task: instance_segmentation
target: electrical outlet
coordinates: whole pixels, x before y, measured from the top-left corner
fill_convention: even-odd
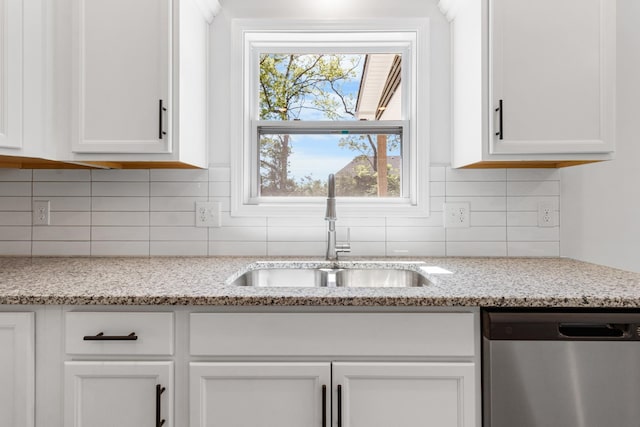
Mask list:
[[[33,225],[50,225],[50,200],[34,200],[33,203],[33,216],[32,221]]]
[[[195,203],[196,206],[195,211],[195,221],[196,227],[221,227],[221,202],[204,202],[200,201]]]
[[[538,227],[556,227],[556,212],[554,204],[550,202],[539,202],[538,207]]]
[[[444,224],[445,228],[465,228],[470,226],[470,210],[468,202],[458,202],[454,203],[444,203]]]

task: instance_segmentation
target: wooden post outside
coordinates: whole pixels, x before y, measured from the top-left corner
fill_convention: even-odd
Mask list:
[[[388,182],[387,175],[387,134],[377,134],[377,179],[378,197],[386,197],[387,195]]]

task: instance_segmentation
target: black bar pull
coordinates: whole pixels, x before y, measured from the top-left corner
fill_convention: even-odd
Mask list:
[[[326,427],[326,400],[326,393],[327,395],[326,385],[322,385],[322,427]]]
[[[123,336],[113,336],[105,335],[102,331],[97,334],[92,336],[84,336],[82,340],[89,341],[135,341],[139,339],[135,332],[131,332],[129,335]]]
[[[167,389],[158,384],[157,386],[156,384],[156,427],[161,427],[165,424],[166,420],[165,419],[161,419],[161,394]]]
[[[163,113],[168,110],[163,106],[163,101],[161,98],[159,101],[159,139],[163,139],[163,136],[167,134],[166,133],[163,129],[163,118],[164,114]]]
[[[499,123],[498,128],[500,129],[494,134],[499,137],[500,140],[503,140],[503,101],[504,100],[500,99],[498,108],[494,109],[496,110],[494,111],[499,113]]]
[[[586,323],[561,323],[558,328],[561,335],[568,337],[615,338],[622,338],[630,329],[630,325],[626,324],[608,324]]]
[[[337,427],[342,427],[342,386],[338,384],[337,389]]]

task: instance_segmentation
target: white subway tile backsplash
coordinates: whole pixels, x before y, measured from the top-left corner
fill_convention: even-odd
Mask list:
[[[0,240],[0,256],[31,256],[31,248],[32,244],[31,240],[21,241],[8,241]]]
[[[243,227],[233,227],[209,228],[209,240],[214,241],[267,241],[267,227],[249,227],[245,226]]]
[[[150,212],[149,220],[151,226],[195,226],[195,214],[192,212]]]
[[[65,211],[61,212],[57,211],[51,211],[50,214],[50,225],[59,226],[87,226],[91,225],[91,213],[87,211],[78,212],[74,211]]]
[[[559,227],[507,227],[507,237],[509,241],[559,241]]]
[[[12,182],[10,183],[3,183],[0,186],[0,197],[10,197],[31,196],[32,192],[32,182]]]
[[[26,181],[31,182],[33,178],[33,171],[29,169],[0,169],[0,182],[7,181],[13,182],[18,181]]]
[[[478,256],[501,257],[507,256],[507,243],[503,241],[504,242],[446,242],[446,256]]]
[[[31,197],[0,197],[0,211],[32,211],[32,206]]]
[[[98,212],[91,212],[91,224],[95,226],[148,226],[150,222],[149,213],[148,211],[140,212],[119,212],[115,211],[107,212]]]
[[[195,213],[195,201],[207,201],[207,197],[150,197],[150,210],[153,211],[184,212],[186,211]]]
[[[90,241],[32,241],[32,256],[91,256],[90,247]]]
[[[267,242],[265,241],[244,242],[240,241],[209,241],[209,256],[225,256],[229,255],[242,256],[267,256]]]
[[[446,184],[446,193],[447,197],[474,196],[502,196],[506,195],[505,181],[488,182],[482,181],[473,182],[475,181],[460,181],[448,182]]]
[[[209,169],[209,180],[212,182],[220,181],[229,182],[230,180],[230,169],[226,167],[213,167]]]
[[[33,181],[33,197],[58,196],[62,196],[66,197],[75,196],[75,197],[82,196],[91,196],[91,186],[90,182],[39,182]]]
[[[504,182],[507,176],[506,169],[458,169],[446,168],[446,178],[447,182],[458,181],[497,181]]]
[[[209,197],[230,197],[231,193],[230,186],[230,182],[209,182]]]
[[[90,211],[91,209],[92,199],[89,197],[52,197],[49,196],[45,197],[34,197],[34,200],[50,200],[50,208],[51,212],[60,211],[58,212],[75,211]]]
[[[32,215],[30,211],[21,212],[17,211],[16,212],[12,211],[0,211],[0,226],[30,226],[32,221]]]
[[[90,241],[91,238],[90,227],[84,226],[33,226],[33,241]]]
[[[99,182],[103,181],[110,182],[149,182],[150,170],[91,170],[91,178],[93,182]]]
[[[120,212],[125,211],[141,211],[148,212],[149,210],[150,199],[147,197],[93,197],[91,200],[91,207],[92,211],[116,211]]]
[[[155,169],[150,171],[150,181],[187,182],[207,182],[209,179],[209,170],[191,169]]]
[[[173,196],[182,197],[208,197],[208,182],[150,182],[151,196],[156,197],[169,197]]]
[[[533,181],[527,182],[521,181],[507,182],[507,196],[556,196],[560,194],[560,185],[559,181]]]
[[[533,211],[537,212],[539,203],[542,202],[550,203],[555,210],[559,210],[559,196],[550,196],[545,197],[506,197],[507,210],[511,212],[520,211]]]
[[[438,242],[395,242],[389,241],[386,245],[386,256],[431,256],[438,257],[446,255],[446,244],[444,241]]]
[[[122,196],[131,197],[149,197],[149,183],[145,182],[92,182],[92,196],[95,197],[109,196],[124,197]]]
[[[190,256],[223,255],[283,256],[302,255],[321,257],[325,255],[327,224],[322,206],[313,217],[230,217],[230,169],[224,165],[215,165],[206,170],[0,170],[0,255],[153,256]],[[337,224],[338,241],[346,240],[347,227],[351,230],[352,253],[347,256],[559,256],[559,227],[537,228],[537,211],[539,202],[551,202],[559,220],[560,174],[555,169],[525,170],[498,169],[458,170],[438,165],[430,167],[430,215],[426,217],[339,217]],[[445,200],[449,202],[469,202],[471,210],[469,229],[444,229],[442,211]],[[195,228],[195,202],[208,200],[221,203],[221,227]],[[32,226],[32,200],[49,200],[51,204],[51,226]]]
[[[402,242],[430,242],[445,241],[445,229],[441,227],[387,227],[387,241]]]
[[[91,241],[91,256],[149,256],[149,241]]]
[[[5,241],[27,241],[32,239],[32,226],[0,226],[0,240]]]
[[[53,169],[37,169],[33,171],[33,181],[54,182],[86,182],[90,180],[91,176],[90,170],[86,169],[61,169],[57,170]]]
[[[186,227],[154,227],[150,227],[150,240],[155,241],[196,241],[207,240],[208,237],[207,228]]]
[[[471,214],[472,216],[474,211],[507,211],[507,197],[447,197],[446,202],[469,202],[470,206]],[[440,210],[442,211],[442,206]]]
[[[507,181],[560,181],[560,169],[552,168],[544,168],[542,169],[507,169]]]
[[[121,227],[115,226],[93,226],[91,229],[91,237],[92,241],[149,241],[150,234],[149,227],[145,227],[125,226]]]
[[[446,238],[447,242],[486,242],[490,241],[497,242],[506,240],[506,232],[505,227],[470,227],[468,228],[450,228],[446,229]]]
[[[560,257],[560,245],[558,241],[554,241],[552,242],[508,242],[507,246],[508,256],[519,257]]]
[[[187,241],[150,241],[150,256],[207,256],[208,246],[208,242],[204,241]]]

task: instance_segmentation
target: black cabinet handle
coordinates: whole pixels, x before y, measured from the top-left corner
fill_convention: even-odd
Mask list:
[[[499,122],[498,126],[499,130],[494,134],[499,137],[500,140],[503,140],[503,101],[504,100],[500,99],[498,108],[494,109],[496,110],[494,111],[499,113]]]
[[[322,385],[322,427],[326,427],[326,399],[327,401],[326,396],[327,391],[326,389],[326,385]]]
[[[103,331],[97,334],[92,336],[84,336],[82,340],[89,341],[134,341],[138,340],[138,337],[134,331],[128,335],[124,336],[114,336],[104,335]]]
[[[342,427],[342,386],[338,384],[337,389],[337,427]]]
[[[165,424],[166,420],[165,419],[161,419],[161,394],[167,389],[158,384],[157,386],[156,384],[156,427],[161,427]]]
[[[161,98],[159,101],[159,139],[163,139],[163,136],[167,134],[166,133],[163,129],[163,113],[168,110],[163,106],[163,101]]]

